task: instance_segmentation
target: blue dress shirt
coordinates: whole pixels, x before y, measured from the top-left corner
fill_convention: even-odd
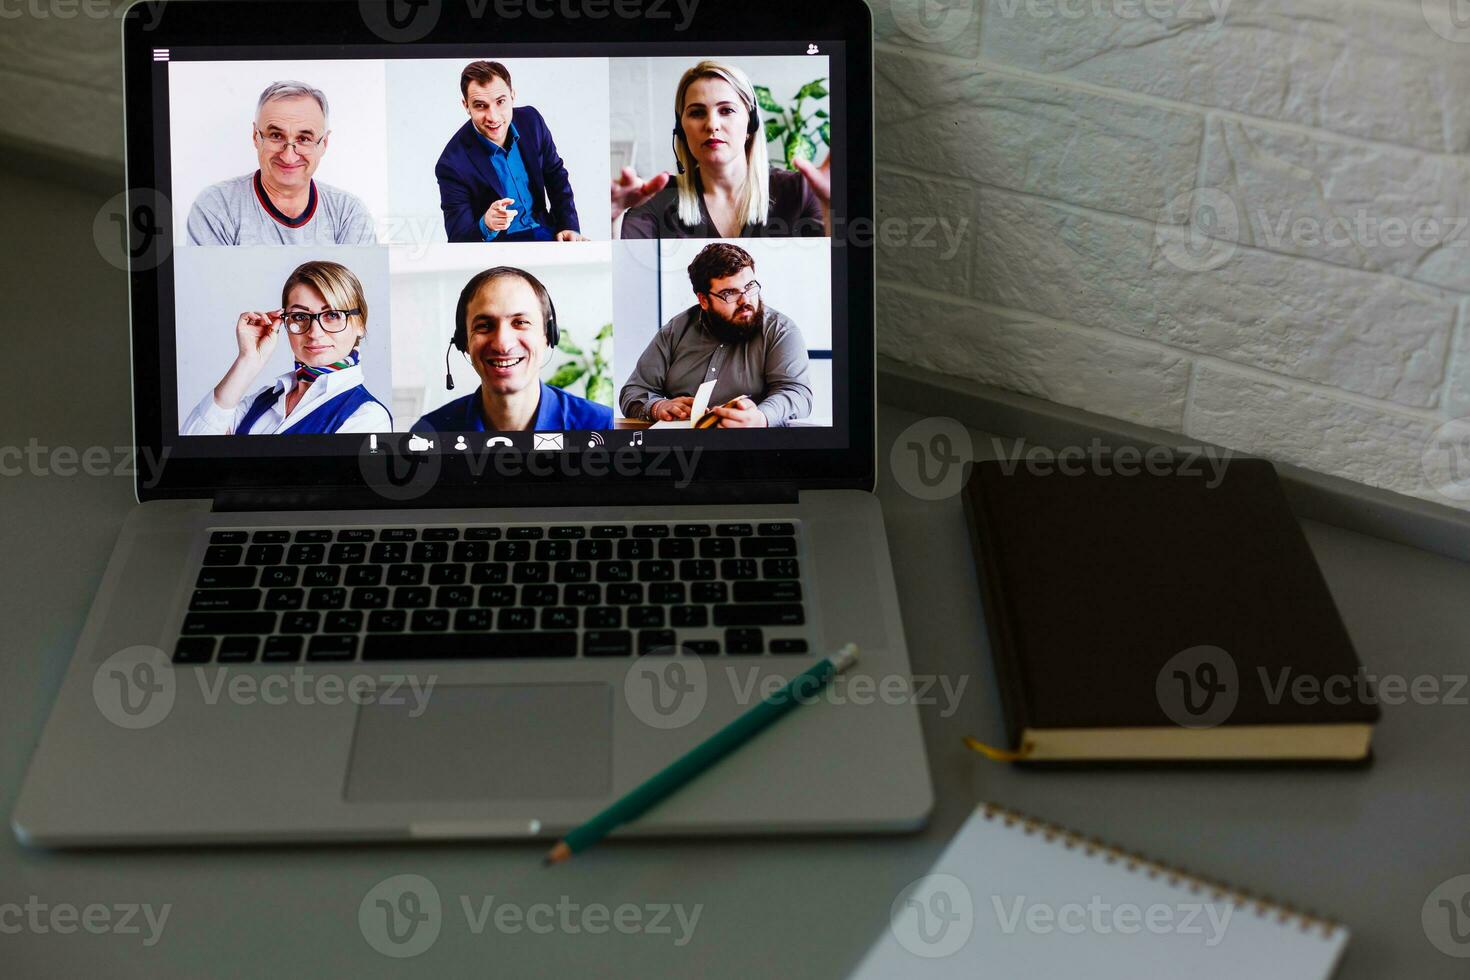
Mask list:
[[[536,431],[609,430],[613,428],[613,415],[610,407],[580,397],[541,382],[540,387],[540,400],[532,428]],[[451,401],[421,417],[412,427],[412,431],[457,432],[489,432],[482,412],[481,389],[477,388],[473,393]]]
[[[514,202],[512,208],[518,212],[505,232],[512,234],[530,232],[540,227],[532,216],[530,180],[518,147],[519,134],[513,122],[509,126],[509,137],[504,149],[475,129],[475,135],[486,148],[489,155],[492,168],[503,192],[502,196],[512,198]],[[479,227],[485,241],[493,241],[501,232],[489,230],[482,215],[479,221]]]

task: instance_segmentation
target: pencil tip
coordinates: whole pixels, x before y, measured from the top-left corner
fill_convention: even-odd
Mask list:
[[[572,852],[565,842],[559,842],[547,853],[543,859],[543,866],[550,866],[561,862],[569,858]]]

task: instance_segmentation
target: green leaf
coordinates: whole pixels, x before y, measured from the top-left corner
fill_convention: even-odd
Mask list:
[[[602,341],[611,337],[613,333],[613,323],[608,323],[603,325],[596,336],[597,341]]]
[[[783,111],[783,107],[777,103],[768,87],[767,86],[754,86],[758,104],[761,109],[765,111],[779,114]]]
[[[809,97],[819,99],[828,96],[828,91],[822,84],[825,79],[817,79],[806,84],[798,91],[797,96],[798,100]]]
[[[575,356],[580,356],[585,352],[569,338],[563,335],[558,345],[558,349],[565,353]]]
[[[787,130],[785,123],[777,119],[765,119],[765,134],[767,142],[778,140],[782,138]]]
[[[792,133],[787,138],[784,146],[787,161],[791,162],[799,158],[813,162],[817,149],[813,140],[804,134]]]
[[[585,374],[587,369],[584,365],[573,363],[568,363],[560,367],[547,382],[551,386],[565,389],[578,380]]]
[[[818,130],[823,146],[831,146],[830,137],[830,122],[823,122]]]
[[[828,112],[824,109],[817,109],[813,115],[817,118],[824,119],[828,119]]]
[[[605,375],[600,374],[591,378],[588,383],[586,397],[590,400],[601,404],[612,405],[613,401],[613,386],[611,380]]]

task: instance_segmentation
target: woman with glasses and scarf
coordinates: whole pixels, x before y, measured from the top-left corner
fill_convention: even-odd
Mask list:
[[[280,310],[241,313],[235,330],[238,352],[228,372],[193,410],[180,430],[182,435],[369,433],[393,431],[390,412],[364,387],[359,348],[366,331],[368,308],[359,279],[343,265],[326,261],[310,261],[295,268],[283,286]],[[294,355],[295,368],[247,395],[277,345],[284,326]]]

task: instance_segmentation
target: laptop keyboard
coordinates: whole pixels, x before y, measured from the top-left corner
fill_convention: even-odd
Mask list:
[[[584,657],[621,657],[682,651],[702,655],[806,654],[809,648],[800,628],[806,623],[798,551],[798,525],[793,522],[715,522],[230,530],[212,530],[172,659],[178,664],[532,659]]]

